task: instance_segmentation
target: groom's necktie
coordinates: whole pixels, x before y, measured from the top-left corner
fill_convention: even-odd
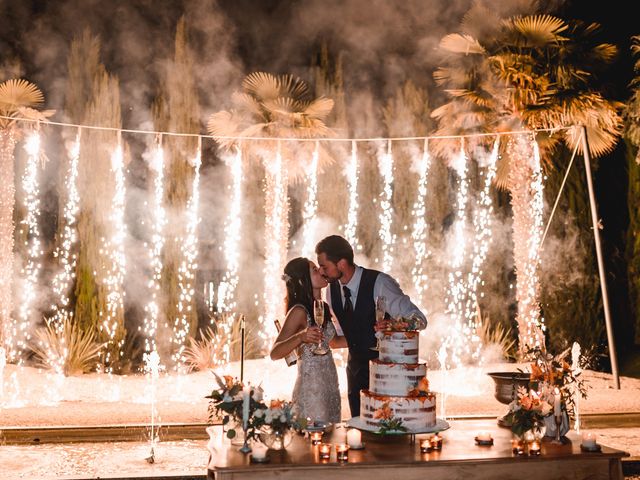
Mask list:
[[[349,288],[345,285],[341,288],[343,288],[344,298],[345,298],[344,303],[344,312],[350,316],[353,312],[353,305],[351,299],[351,292]]]

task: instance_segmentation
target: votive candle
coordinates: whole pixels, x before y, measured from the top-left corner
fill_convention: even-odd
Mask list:
[[[432,437],[431,438],[431,446],[433,450],[441,450],[443,441],[443,437],[437,433]]]
[[[431,438],[428,438],[420,440],[420,449],[421,453],[428,453],[432,451],[432,449]]]
[[[584,448],[592,448],[590,449],[596,448],[596,444],[597,437],[594,433],[590,432],[584,432],[582,435],[582,443],[581,443]]]
[[[319,455],[320,459],[329,459],[330,457],[332,444],[328,443],[321,443],[320,442],[318,452],[319,450]]]
[[[310,435],[311,444],[313,445],[317,445],[321,443],[323,434],[321,433],[323,432],[311,432]]]
[[[476,438],[478,441],[487,442],[491,441],[492,439],[491,433],[486,431],[482,431],[477,434]]]
[[[533,440],[529,445],[529,455],[540,455],[541,450],[541,446],[539,440]]]
[[[516,438],[512,440],[512,452],[517,455],[521,455],[524,454],[524,442],[520,439]]]
[[[336,456],[338,461],[348,461],[348,457],[349,445],[347,444],[337,444],[336,447]]]
[[[254,443],[252,446],[252,450],[251,457],[256,460],[260,461],[265,459],[268,449],[266,446],[260,443]]]
[[[362,445],[361,437],[361,433],[360,430],[354,428],[347,431],[347,444],[352,448],[360,448]]]

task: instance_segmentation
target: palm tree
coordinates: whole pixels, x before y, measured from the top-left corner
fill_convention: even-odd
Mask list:
[[[243,142],[242,137],[250,137],[307,139],[324,137],[332,133],[324,122],[334,106],[333,100],[323,97],[312,99],[306,83],[290,75],[275,76],[264,72],[256,72],[247,76],[242,83],[242,91],[232,94],[233,110],[216,112],[209,119],[208,128],[224,149],[242,148],[243,157],[263,161],[248,172],[247,185],[262,186],[254,191],[264,190],[265,198],[248,198],[246,211],[265,211],[264,239],[265,262],[264,299],[265,337],[268,343],[276,332],[271,323],[281,313],[277,305],[281,304],[278,283],[287,256],[289,233],[289,181],[305,173],[312,158],[313,142],[263,141]],[[329,161],[330,156],[320,147],[318,153],[318,170]]]
[[[55,112],[51,111],[39,111],[33,108],[41,105],[44,101],[44,96],[37,86],[23,79],[10,79],[0,84],[0,170],[3,176],[0,189],[0,348],[8,341],[6,333],[11,321],[12,307],[13,248],[14,228],[13,217],[15,202],[14,167],[13,153],[16,144],[26,129],[37,127],[37,122],[20,122],[20,119],[43,121]]]
[[[596,42],[599,24],[568,23],[551,15],[530,15],[502,19],[481,4],[476,4],[463,20],[461,32],[444,36],[439,46],[446,56],[435,74],[436,81],[444,87],[451,100],[432,112],[439,124],[438,134],[459,134],[561,128],[584,124],[588,133],[590,153],[596,157],[612,151],[621,130],[621,120],[618,111],[620,105],[607,99],[591,86],[596,71],[613,60],[617,52],[616,46]],[[510,191],[514,213],[515,266],[519,292],[523,290],[522,273],[528,271],[535,276],[538,267],[528,264],[526,249],[518,248],[519,244],[526,245],[530,236],[529,227],[535,223],[532,210],[527,203],[534,197],[528,186],[534,173],[529,162],[535,152],[525,150],[532,145],[521,138],[502,143],[502,159],[498,167],[497,185]],[[567,129],[552,134],[538,133],[536,138],[541,149],[541,158],[550,167],[550,154],[561,140],[570,148],[577,147],[581,150],[579,129]],[[519,310],[518,317],[521,336],[525,327],[523,312]],[[539,307],[529,306],[530,315],[540,318]],[[441,141],[440,148],[446,152],[451,146]],[[538,286],[533,293],[533,301],[537,306]],[[522,336],[519,349],[523,353],[526,346]],[[543,339],[542,331],[537,331],[537,338]]]

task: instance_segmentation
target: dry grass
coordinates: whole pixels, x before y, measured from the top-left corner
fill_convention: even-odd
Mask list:
[[[46,327],[37,329],[34,335],[36,341],[30,346],[35,356],[37,365],[43,368],[52,369],[67,376],[85,373],[94,369],[99,360],[99,355],[105,344],[96,342],[94,332],[83,330],[67,317],[59,328],[48,321]]]
[[[485,347],[493,344],[498,346],[503,355],[506,360],[516,360],[516,340],[514,339],[510,328],[506,328],[500,323],[491,324],[489,315],[482,316],[479,312],[480,319],[480,323],[477,331],[482,343]]]

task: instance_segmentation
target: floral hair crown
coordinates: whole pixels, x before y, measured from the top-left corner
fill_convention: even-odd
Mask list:
[[[281,277],[282,280],[286,282],[292,281],[291,280],[291,276],[285,273],[283,273]]]

